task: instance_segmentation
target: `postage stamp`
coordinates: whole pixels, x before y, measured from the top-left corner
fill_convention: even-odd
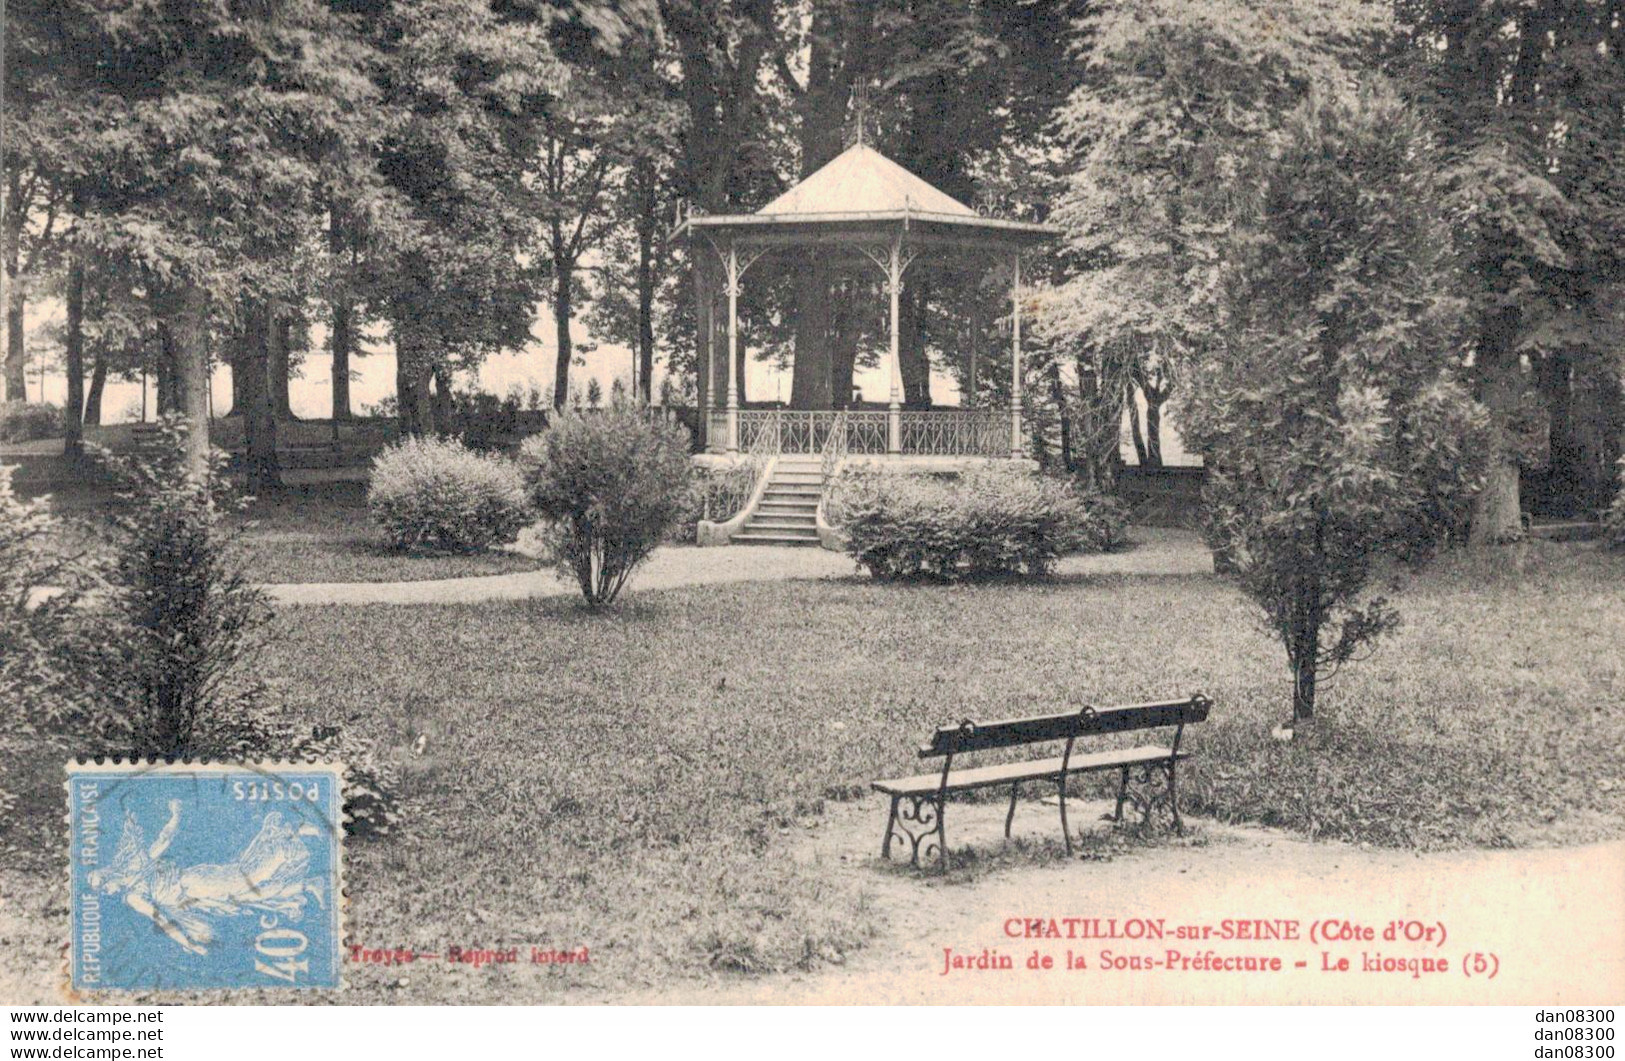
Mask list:
[[[333,763],[197,764],[68,763],[70,841],[70,980],[77,991],[237,988],[337,988],[340,982],[342,935],[342,767]]]

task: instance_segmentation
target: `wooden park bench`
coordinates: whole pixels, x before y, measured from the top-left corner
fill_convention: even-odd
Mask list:
[[[941,771],[873,782],[872,788],[891,797],[890,811],[881,856],[889,861],[894,837],[910,842],[912,864],[918,866],[923,842],[927,859],[934,853],[941,867],[946,869],[945,804],[947,794],[1009,784],[1010,802],[1004,833],[1009,837],[1019,788],[1023,782],[1042,781],[1056,783],[1062,829],[1068,855],[1073,851],[1067,820],[1067,781],[1074,774],[1119,770],[1120,776],[1114,821],[1121,821],[1125,801],[1133,800],[1148,823],[1157,807],[1167,805],[1176,831],[1183,831],[1176,800],[1176,770],[1178,762],[1191,756],[1179,750],[1184,727],[1207,719],[1212,702],[1199,693],[1185,700],[1098,708],[1087,705],[1074,712],[980,723],[969,720],[937,729],[930,742],[917,750],[920,759],[943,758]],[[1166,747],[1152,744],[1074,755],[1079,738],[1173,727],[1172,742]],[[955,770],[956,756],[1001,749],[1030,747],[1065,742],[1061,755]],[[1142,791],[1130,791],[1131,771],[1137,771]]]

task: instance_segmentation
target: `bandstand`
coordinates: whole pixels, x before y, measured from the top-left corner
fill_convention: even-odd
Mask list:
[[[707,453],[842,454],[898,458],[1019,458],[1023,457],[1021,321],[1022,251],[1055,238],[1059,230],[1047,225],[985,216],[938,190],[862,141],[858,142],[754,214],[707,215],[695,209],[681,209],[672,235],[688,241],[694,255],[714,256],[726,298],[726,372],[714,363],[718,344],[701,337],[701,369],[711,386],[702,388],[702,423]],[[747,274],[765,255],[808,249],[878,269],[889,301],[888,398],[885,408],[742,409],[740,393],[739,297]],[[899,344],[899,301],[910,266],[935,258],[1009,274],[1011,372],[1008,408],[904,409]]]

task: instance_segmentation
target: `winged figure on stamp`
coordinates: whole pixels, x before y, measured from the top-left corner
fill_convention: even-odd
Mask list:
[[[181,824],[181,801],[168,801],[169,819],[150,845],[133,810],[126,807],[120,838],[111,862],[87,875],[88,884],[108,895],[121,894],[126,905],[148,919],[184,950],[203,956],[215,936],[213,919],[267,911],[297,922],[302,917],[307,899],[325,909],[326,902],[321,875],[309,874],[310,852],[303,837],[319,835],[313,824],[289,825],[279,811],[266,812],[257,834],[231,862],[183,867],[164,856]]]

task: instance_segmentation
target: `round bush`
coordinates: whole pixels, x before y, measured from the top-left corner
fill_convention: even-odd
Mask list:
[[[0,403],[0,442],[25,442],[60,437],[63,432],[62,412],[56,405],[13,400]]]
[[[1100,497],[1085,498],[1061,481],[1014,470],[987,468],[952,478],[863,471],[843,478],[827,511],[841,523],[850,555],[877,579],[923,578],[947,580],[1009,574],[1045,575],[1059,555],[1078,550],[1101,551],[1122,544],[1122,510],[1114,501]]]
[[[691,483],[687,431],[682,426],[631,406],[616,404],[605,410],[561,415],[544,431],[524,442],[520,457],[528,496],[544,522],[544,536],[563,575],[576,579],[586,600],[595,607],[613,601],[636,566],[658,545],[682,514]]]
[[[523,483],[517,467],[505,457],[477,453],[454,439],[408,438],[384,450],[374,459],[368,495],[369,516],[394,548],[455,552],[472,551],[511,541],[530,519]]]

